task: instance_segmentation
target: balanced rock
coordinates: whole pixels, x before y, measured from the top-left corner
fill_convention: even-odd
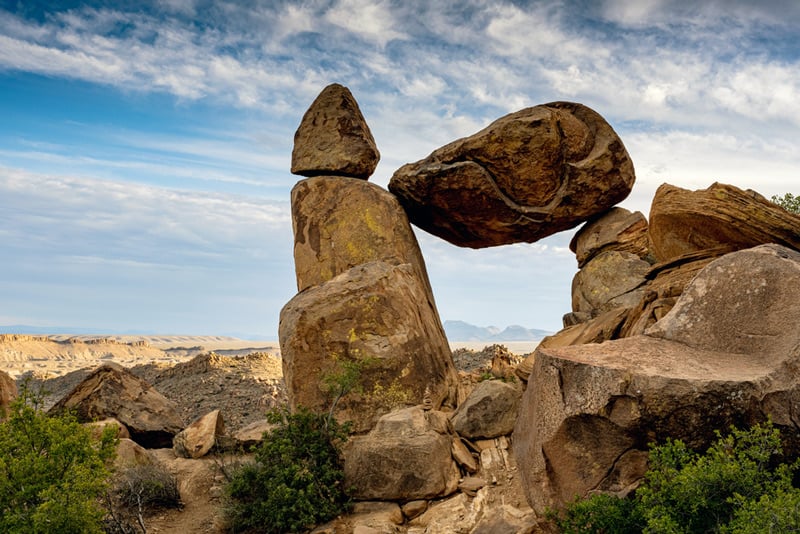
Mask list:
[[[405,212],[395,197],[383,188],[365,181],[337,176],[311,178],[299,181],[292,190],[291,196],[294,237],[294,257],[298,291],[323,283],[357,265],[377,260],[412,264],[420,279],[429,284],[423,258]]]
[[[458,434],[467,438],[492,438],[512,433],[517,415],[521,390],[509,383],[498,380],[485,380],[478,385],[469,396],[457,409],[452,416],[453,427]]]
[[[357,370],[357,385],[336,403],[335,415],[342,421],[353,420],[355,432],[364,432],[372,428],[379,417],[394,408],[421,404],[427,392],[433,409],[455,402],[458,379],[449,346],[427,285],[413,265],[374,261],[356,266],[318,286],[310,287],[299,293],[286,304],[280,314],[279,334],[283,368],[290,406],[294,409],[301,405],[312,410],[327,411],[338,393],[324,387],[326,382],[336,384],[335,378],[350,369]]]
[[[602,117],[588,107],[575,103],[556,102],[521,110],[499,119],[480,132],[437,149],[424,160],[403,166],[394,173],[388,187],[400,200],[413,224],[456,245],[477,248],[520,242],[532,242],[557,232],[571,228],[609,209],[628,195],[635,180],[633,165],[619,137]]]
[[[645,277],[651,266],[648,262],[631,253],[608,250],[593,258],[574,276],[572,284],[572,312],[585,312],[594,316],[612,309],[622,307],[632,307],[639,303],[644,293]]]
[[[370,433],[363,436],[352,436],[343,447],[345,486],[351,489],[350,495],[357,500],[384,500],[407,501],[439,497],[451,494],[456,490],[459,478],[459,471],[451,455],[451,445],[452,437],[448,434],[442,434],[433,429],[427,420],[425,411],[418,407],[411,407],[392,412],[381,417]]]
[[[219,438],[225,434],[224,422],[219,410],[217,409],[199,418],[193,422],[186,428],[174,436],[172,444],[173,450],[177,456],[181,456],[185,458],[199,458],[205,455],[214,448],[217,443]]]
[[[0,421],[4,418],[10,404],[17,396],[17,389],[15,381],[9,374],[4,371],[0,370]]]
[[[800,395],[800,378],[795,371],[800,363],[800,301],[795,297],[800,278],[800,253],[777,245],[765,245],[722,256],[705,267],[684,291],[671,311],[644,334],[600,344],[538,349],[514,430],[514,449],[528,502],[538,512],[599,490],[623,495],[636,487],[647,468],[648,443],[671,438],[683,440],[689,447],[699,449],[708,446],[715,438],[714,431],[764,421],[769,416],[785,437],[788,456],[800,454],[800,434],[795,423]]]
[[[571,241],[569,247],[575,253],[579,268],[583,268],[586,263],[602,252],[610,250],[631,253],[643,259],[648,258],[651,254],[649,243],[647,220],[641,212],[632,212],[620,207],[615,207],[607,212],[587,222],[575,235]]]
[[[336,175],[366,179],[374,172],[380,157],[373,137],[356,101],[347,87],[337,84],[331,84],[322,91],[305,113],[295,134],[291,168],[291,173],[305,176]]]
[[[185,426],[179,415],[179,411],[175,403],[163,396],[149,384],[118,364],[106,363],[93,371],[67,395],[51,408],[50,413],[58,413],[68,410],[73,410],[80,422],[89,422],[114,417],[128,429],[132,440],[147,448],[171,447],[173,436]]]
[[[713,248],[726,248],[728,252],[748,248],[767,243],[775,243],[800,251],[800,216],[790,213],[753,191],[744,191],[730,185],[715,183],[705,190],[690,191],[666,184],[659,187],[651,205],[649,231],[653,249],[658,261],[666,261],[685,254]]]

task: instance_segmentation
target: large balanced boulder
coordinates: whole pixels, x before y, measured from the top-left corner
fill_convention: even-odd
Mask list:
[[[705,190],[691,191],[667,184],[660,186],[652,202],[649,221],[649,232],[652,246],[658,261],[667,261],[682,255],[707,249],[725,247],[729,252],[768,243],[776,243],[800,251],[800,216],[790,213],[753,191],[744,191],[730,185],[715,183]]]
[[[342,421],[353,420],[355,433],[371,429],[379,417],[395,407],[421,404],[427,396],[433,408],[455,403],[458,379],[450,349],[426,282],[420,279],[417,269],[409,263],[398,264],[381,261],[374,261],[356,266],[318,286],[310,287],[299,293],[286,304],[280,314],[279,334],[284,374],[291,408],[302,406],[315,410],[328,410],[340,392],[346,393],[336,404],[335,415]],[[340,376],[355,370],[356,381],[348,391],[341,391]]]
[[[380,157],[375,141],[357,103],[348,88],[338,84],[331,84],[322,91],[305,113],[295,134],[291,168],[292,173],[305,176],[335,175],[366,179],[374,172]]]
[[[456,245],[477,248],[520,242],[532,242],[560,231],[574,227],[593,216],[605,212],[628,195],[635,180],[632,162],[619,137],[602,117],[588,107],[576,103],[556,102],[522,110],[500,118],[478,133],[451,143],[436,150],[423,160],[403,166],[393,174],[388,188],[398,196],[413,224]]]
[[[80,422],[89,422],[109,418],[114,418],[127,427],[132,440],[147,448],[171,447],[173,436],[184,427],[176,404],[165,397],[145,381],[118,364],[106,363],[93,371],[68,394],[51,408],[50,413],[58,413],[68,410],[73,411]]]
[[[291,198],[294,239],[294,256],[298,291],[323,283],[357,265],[377,260],[412,264],[419,278],[429,284],[424,262],[416,239],[403,209],[394,195],[379,186],[360,180],[338,176],[325,176],[301,180],[293,188]]]
[[[418,407],[411,407],[392,412],[381,417],[371,432],[363,436],[353,436],[346,443],[343,450],[345,487],[349,488],[349,494],[357,500],[381,500],[410,501],[444,496],[454,492],[458,486],[459,471],[451,455],[452,436],[438,428],[427,419],[436,412],[425,411]]]
[[[723,256],[708,264],[684,291],[671,311],[644,334],[601,344],[537,349],[514,432],[514,448],[528,501],[539,512],[600,490],[624,495],[637,485],[647,467],[647,443],[671,438],[680,439],[693,448],[706,447],[714,438],[714,431],[772,419],[786,437],[786,453],[792,456],[800,454],[800,433],[795,422],[800,412],[800,377],[796,371],[800,362],[800,302],[795,295],[800,284],[800,253],[777,245],[765,245]]]

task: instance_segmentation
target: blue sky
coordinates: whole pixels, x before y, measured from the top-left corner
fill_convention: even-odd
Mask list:
[[[621,136],[633,160],[638,180],[624,206],[647,214],[654,191],[663,182],[698,190],[718,180],[771,195],[800,191],[798,136],[800,119],[800,3],[793,1],[738,1],[581,0],[557,2],[384,0],[240,1],[165,0],[161,1],[8,1],[0,3],[0,248],[0,325],[69,326],[107,331],[144,331],[179,334],[239,334],[275,338],[280,310],[295,293],[289,191],[299,178],[289,173],[293,135],[305,110],[324,86],[335,81],[349,87],[362,108],[383,157],[372,181],[385,187],[395,169],[514,110],[557,100],[580,101],[602,114]],[[515,324],[556,331],[570,306],[570,285],[577,263],[567,247],[574,230],[541,241],[482,250],[461,249],[418,231],[442,319],[500,326]]]

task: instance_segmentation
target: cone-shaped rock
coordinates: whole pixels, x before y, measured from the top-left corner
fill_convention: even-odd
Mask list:
[[[800,216],[790,213],[753,191],[745,191],[730,185],[715,183],[705,190],[691,191],[667,184],[659,187],[652,202],[649,221],[649,232],[653,249],[659,261],[667,261],[682,255],[716,247],[723,247],[730,251],[747,248],[766,243],[777,243],[800,251]]]
[[[302,176],[335,175],[366,179],[374,172],[380,157],[375,141],[357,103],[348,88],[338,84],[331,84],[323,90],[305,113],[295,134],[292,156],[291,172]]]
[[[620,139],[608,123],[590,108],[577,103],[556,102],[522,110],[499,119],[480,132],[437,149],[424,160],[406,165],[397,170],[390,181],[389,189],[399,197],[413,224],[456,245],[477,248],[520,242],[533,242],[554,233],[574,227],[595,215],[605,212],[628,195],[635,180],[632,162]]]
[[[537,513],[598,491],[624,494],[636,487],[647,468],[648,443],[670,438],[683,440],[692,449],[703,449],[715,439],[714,431],[771,419],[783,434],[785,454],[794,458],[800,451],[800,434],[796,424],[800,401],[800,307],[795,291],[800,284],[800,253],[772,244],[728,254],[708,264],[686,288],[672,310],[643,335],[598,344],[537,349],[514,431],[514,449],[527,499]]]

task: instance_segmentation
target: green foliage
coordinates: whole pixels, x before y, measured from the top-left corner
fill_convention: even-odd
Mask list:
[[[321,377],[324,388],[331,400],[328,418],[332,419],[336,407],[340,399],[352,391],[359,393],[363,392],[360,382],[364,370],[378,362],[377,358],[370,357],[358,358],[351,360],[341,360],[334,356],[336,363],[336,370],[325,374]],[[358,357],[358,351],[353,349],[353,353]]]
[[[255,463],[245,465],[235,472],[226,487],[228,516],[234,531],[256,531],[272,534],[302,531],[314,525],[335,517],[347,509],[349,501],[342,487],[344,477],[339,447],[347,438],[347,425],[341,425],[327,415],[314,413],[302,408],[293,414],[285,408],[272,410],[268,415],[268,421],[278,426],[264,434],[264,440],[255,452]]]
[[[664,445],[651,447],[650,466],[643,483],[632,499],[624,500],[605,495],[596,495],[588,499],[572,503],[561,515],[550,514],[564,533],[633,533],[658,534],[787,532],[800,531],[800,491],[792,486],[792,478],[798,464],[773,466],[769,462],[782,452],[779,432],[770,422],[744,431],[732,428],[730,434],[723,438],[717,431],[717,441],[702,455],[689,450],[680,440],[668,440]]]
[[[49,417],[40,410],[41,399],[23,386],[18,398],[12,402],[5,421],[0,424],[0,532],[9,533],[82,533],[101,532],[104,512],[99,503],[99,498],[105,490],[109,473],[107,464],[114,457],[116,441],[113,428],[104,431],[99,441],[92,439],[90,431],[82,426],[69,414]]]
[[[795,196],[790,193],[787,193],[782,196],[774,195],[771,199],[773,203],[777,204],[783,208],[788,211],[796,214],[800,214],[800,196]]]

